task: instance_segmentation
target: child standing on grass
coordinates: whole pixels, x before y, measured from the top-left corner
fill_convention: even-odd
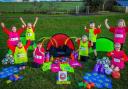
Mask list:
[[[37,68],[41,66],[40,65],[44,63],[45,59],[45,51],[44,47],[43,47],[41,42],[39,42],[38,41],[37,46],[34,51],[33,54],[34,59],[33,66],[33,67]]]
[[[18,67],[22,66],[20,67],[24,69],[25,68],[25,64],[28,62],[27,51],[27,50],[30,45],[31,41],[29,39],[27,43],[24,47],[22,43],[22,42],[19,41],[17,45],[18,46],[10,46],[8,47],[12,50],[14,58],[14,63],[18,65],[20,66]]]
[[[110,51],[107,55],[110,57],[112,57],[111,66],[111,67],[113,70],[114,71],[120,71],[120,69],[124,69],[125,65],[124,66],[124,62],[128,61],[127,57],[124,51],[120,50],[121,49],[121,45],[118,43],[116,43],[115,46],[115,50],[111,52]]]
[[[118,26],[117,27],[113,27],[108,25],[108,19],[105,20],[105,25],[107,29],[110,29],[108,30],[114,34],[114,43],[120,43],[121,45],[121,50],[123,47],[124,42],[125,43],[126,36],[126,32],[128,32],[128,30],[125,24],[125,21],[122,19],[121,18],[118,22]]]
[[[35,36],[35,32],[34,34],[35,30],[35,26],[38,20],[38,18],[37,16],[34,22],[34,24],[30,23],[27,23],[27,26],[23,19],[24,18],[20,17],[21,22],[25,25],[26,29],[26,34],[25,34],[27,42],[29,40],[31,40],[31,44],[33,47],[34,49]]]
[[[17,44],[20,40],[20,36],[25,29],[25,26],[23,24],[22,28],[18,29],[18,32],[17,29],[15,26],[12,26],[11,31],[7,29],[5,25],[3,24],[5,23],[1,23],[1,28],[2,26],[3,32],[4,32],[8,35],[9,39],[7,40],[7,44],[8,48],[10,46],[16,46]]]
[[[87,61],[89,57],[88,56],[88,49],[90,45],[88,41],[88,39],[86,35],[83,35],[81,40],[81,38],[77,38],[76,41],[78,43],[79,47],[79,52],[80,60],[83,61]]]
[[[95,27],[95,23],[94,22],[90,22],[90,29],[87,29],[85,25],[85,29],[84,27],[85,31],[89,33],[89,40],[91,44],[92,49],[94,50],[94,54],[95,58],[94,59],[98,58],[97,57],[96,44],[97,35],[101,33],[101,28],[100,30],[101,25],[98,25],[98,28]]]

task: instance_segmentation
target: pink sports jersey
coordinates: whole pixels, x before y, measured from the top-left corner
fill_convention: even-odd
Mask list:
[[[20,37],[18,33],[16,32],[10,32],[8,41],[8,45],[16,46],[20,39]]]
[[[125,65],[124,64],[124,60],[121,59],[124,58],[124,51],[113,51],[112,54],[113,52],[112,58],[112,62],[111,60],[112,65],[119,67],[121,69],[123,69]]]
[[[125,43],[126,35],[126,33],[125,28],[121,28],[117,27],[115,30],[114,37],[114,42],[117,43],[122,43],[120,44]]]
[[[37,48],[35,49],[34,62],[35,62],[39,64],[43,64],[45,60],[45,54],[40,53],[43,52],[45,52],[43,50],[39,50],[39,48]],[[42,52],[40,52],[40,51],[41,51]]]

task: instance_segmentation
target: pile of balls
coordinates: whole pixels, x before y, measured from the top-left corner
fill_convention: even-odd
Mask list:
[[[112,72],[113,71],[110,66],[111,66],[111,65],[110,61],[108,57],[103,57],[102,59],[98,59],[93,71],[99,73],[110,75]]]
[[[7,64],[14,64],[14,60],[13,55],[9,54],[5,54],[7,55],[3,58],[2,63],[2,64],[6,65]]]
[[[111,79],[107,77],[107,76],[103,74],[100,74],[93,72],[89,73],[86,73],[84,77],[82,78],[88,83],[94,83],[95,87],[99,89],[100,88],[106,88],[111,89],[112,87],[112,83]]]

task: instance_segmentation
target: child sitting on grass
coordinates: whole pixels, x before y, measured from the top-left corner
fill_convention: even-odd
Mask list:
[[[124,51],[119,49],[121,49],[121,44],[117,43],[115,45],[115,50],[111,52],[110,51],[107,55],[110,57],[112,57],[111,63],[111,67],[113,70],[114,71],[120,71],[120,69],[124,69],[125,65],[124,62],[128,61],[127,57]]]
[[[25,65],[28,61],[27,52],[27,50],[30,45],[31,41],[29,39],[27,43],[24,47],[22,43],[22,42],[19,41],[17,45],[18,46],[10,46],[8,47],[12,50],[14,58],[14,64],[16,64],[21,68],[25,69]]]
[[[108,30],[114,34],[114,43],[120,43],[121,45],[121,50],[123,47],[124,42],[125,43],[126,36],[126,32],[128,32],[128,30],[125,24],[125,21],[122,19],[121,18],[118,22],[118,26],[114,27],[108,25],[108,19],[105,20],[105,25],[107,29],[110,29]]]
[[[39,42],[38,41],[37,46],[34,51],[33,54],[34,59],[33,66],[33,67],[37,68],[41,66],[40,65],[44,63],[45,59],[45,51],[44,47],[43,47],[41,42]]]
[[[78,43],[79,47],[79,52],[80,60],[83,61],[87,61],[89,57],[88,58],[88,53],[89,49],[88,51],[90,45],[88,41],[88,39],[86,35],[83,35],[81,40],[81,38],[77,38],[76,41]]]
[[[98,58],[97,57],[96,44],[97,35],[101,33],[101,28],[100,30],[101,25],[98,25],[98,28],[95,27],[95,23],[94,22],[90,22],[90,29],[87,29],[85,25],[85,29],[84,27],[85,31],[89,33],[89,41],[91,42],[91,46],[94,51],[94,54],[95,58],[94,59]]]
[[[26,29],[26,36],[25,34],[27,42],[29,40],[31,40],[31,44],[33,47],[34,49],[35,37],[35,32],[34,34],[35,30],[35,26],[38,20],[38,18],[37,16],[34,22],[34,24],[30,23],[27,23],[27,26],[23,19],[24,18],[20,17],[21,22],[25,25]]]
[[[7,41],[7,45],[8,47],[11,46],[16,46],[17,44],[20,40],[20,36],[25,29],[25,27],[26,26],[22,25],[22,28],[18,29],[18,32],[17,29],[15,26],[12,26],[11,31],[7,29],[5,25],[3,24],[5,23],[1,23],[1,26],[3,30],[3,32],[5,32],[8,36],[9,37]]]

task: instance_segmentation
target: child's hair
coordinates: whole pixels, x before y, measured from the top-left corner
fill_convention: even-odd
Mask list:
[[[22,43],[21,39],[20,41],[19,39],[18,43]]]
[[[94,22],[92,21],[90,21],[90,24],[94,24]]]
[[[42,44],[42,42],[40,41],[38,41],[37,44]]]
[[[27,25],[29,24],[33,24],[30,22],[28,22]]]
[[[119,18],[118,23],[123,22],[123,26],[125,26],[125,20],[124,19],[120,19]]]
[[[20,40],[19,42],[18,40],[17,47],[20,42],[23,46],[23,44],[22,41]]]
[[[95,26],[95,22],[92,21],[88,24],[91,26]]]
[[[17,27],[13,25],[12,24],[11,29],[14,27]]]
[[[115,47],[120,48],[121,46],[121,44],[119,43],[115,43]]]
[[[88,41],[88,38],[85,34],[84,36],[83,34],[82,39],[86,38]]]
[[[13,25],[12,25],[11,27],[17,27]]]

